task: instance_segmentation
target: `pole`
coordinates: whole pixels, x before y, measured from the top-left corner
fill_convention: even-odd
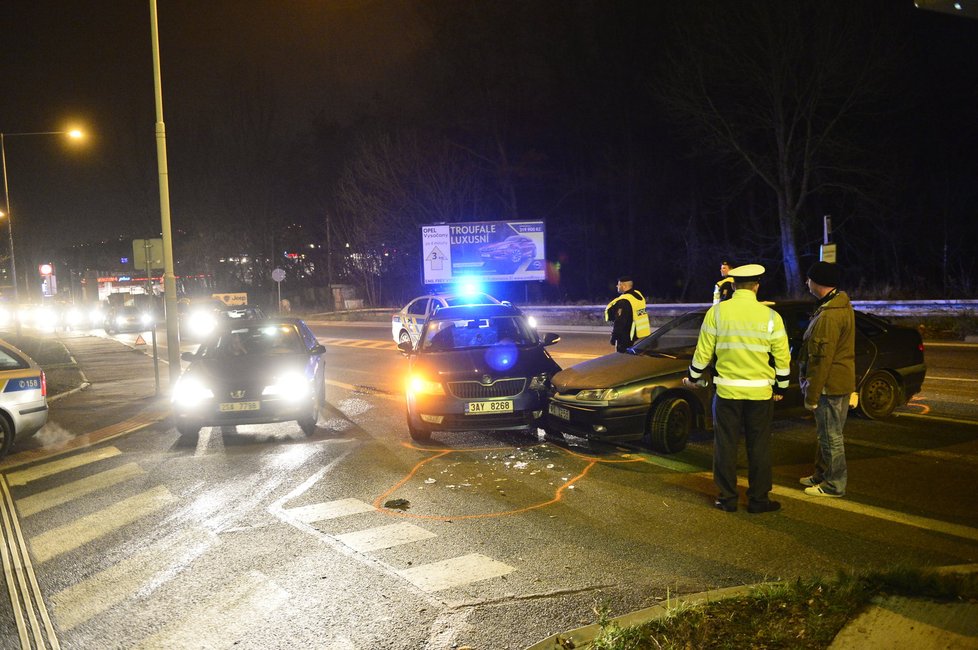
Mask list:
[[[15,262],[13,237],[12,234],[12,220],[10,208],[5,149],[5,134],[0,133],[0,155],[2,155],[2,163],[5,201],[5,205],[8,224],[9,250],[13,290],[15,303],[19,303],[19,298],[17,276]]]
[[[145,270],[147,278],[147,293],[153,317],[151,332],[153,352],[155,387],[154,395],[158,397],[160,390],[160,380],[155,311],[155,301],[153,298],[153,280],[151,272],[151,257],[152,239],[143,239]]]
[[[149,0],[150,10],[156,117],[156,136],[160,192],[161,221],[164,259],[164,300],[167,335],[167,348],[171,389],[176,382],[181,372],[177,307],[171,229],[165,130],[163,114],[157,10],[157,0]]]

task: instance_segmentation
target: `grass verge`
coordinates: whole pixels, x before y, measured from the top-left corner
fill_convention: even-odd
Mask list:
[[[841,573],[831,580],[816,578],[760,586],[745,595],[694,606],[679,604],[673,608],[668,616],[638,626],[622,628],[605,617],[599,618],[600,633],[589,646],[589,650],[675,650],[693,648],[711,650],[749,648],[787,648],[803,650],[820,650],[828,647],[841,629],[876,597],[889,595],[925,598],[942,601],[978,600],[978,575],[939,572],[910,568],[898,568],[888,571],[857,574]]]

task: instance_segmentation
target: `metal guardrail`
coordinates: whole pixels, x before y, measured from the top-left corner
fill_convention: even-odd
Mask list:
[[[876,300],[853,300],[853,306],[860,310],[884,316],[929,316],[978,314],[978,300],[914,300],[898,301]],[[522,310],[531,314],[549,314],[558,315],[562,312],[573,313],[578,320],[583,316],[587,320],[604,321],[604,305],[519,305]],[[392,315],[399,308],[369,308],[329,312],[315,315],[335,319],[357,320],[364,316],[378,317]],[[711,303],[648,303],[649,314],[666,317],[678,315],[696,309],[710,306]]]

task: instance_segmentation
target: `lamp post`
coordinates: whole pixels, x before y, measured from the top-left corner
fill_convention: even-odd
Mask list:
[[[67,135],[71,138],[78,139],[83,138],[83,133],[78,129],[64,131],[27,132],[21,133],[6,133],[0,132],[0,157],[2,157],[3,184],[5,203],[5,212],[7,220],[11,276],[15,302],[19,302],[19,295],[12,230],[12,219],[10,206],[5,147],[5,141],[6,137],[24,136]]]

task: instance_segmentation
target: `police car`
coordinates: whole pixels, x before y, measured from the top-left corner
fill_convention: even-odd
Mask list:
[[[433,313],[439,309],[446,307],[487,304],[500,304],[499,300],[488,294],[481,292],[463,290],[458,292],[427,294],[414,299],[392,317],[392,337],[395,344],[410,341],[413,346],[417,346],[422,328]]]
[[[26,354],[6,341],[0,340],[0,459],[8,453],[13,444],[15,437],[26,437],[34,434],[46,423],[48,414],[46,377],[39,366]]]

